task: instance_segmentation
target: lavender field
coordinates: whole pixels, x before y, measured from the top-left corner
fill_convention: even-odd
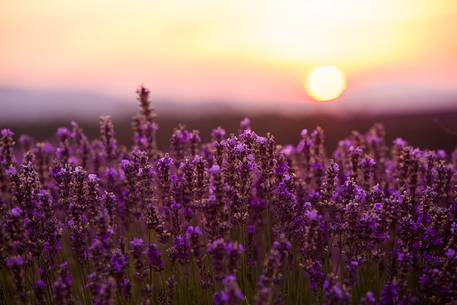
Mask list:
[[[115,127],[109,117],[100,117],[100,136],[92,141],[76,123],[58,129],[51,142],[36,142],[30,137],[16,135],[8,129],[1,130],[0,151],[0,304],[97,304],[152,304],[169,305],[212,304],[216,305],[317,304],[457,304],[457,152],[432,151],[410,146],[407,141],[399,138],[387,144],[383,125],[375,125],[367,131],[355,131],[339,141],[335,151],[326,153],[324,129],[303,130],[294,145],[279,145],[272,134],[259,135],[251,128],[249,119],[242,120],[237,134],[228,134],[220,127],[213,129],[209,143],[202,143],[198,130],[187,130],[183,125],[176,128],[166,150],[158,150],[156,140],[158,126],[147,88],[138,89],[139,112],[132,120],[133,144],[130,148],[117,143]]]

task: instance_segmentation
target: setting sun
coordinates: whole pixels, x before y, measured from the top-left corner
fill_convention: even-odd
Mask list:
[[[308,95],[317,101],[327,101],[332,100],[338,98],[342,94],[346,87],[346,78],[343,72],[339,69],[333,66],[324,66],[322,67],[316,68],[310,72],[306,80],[305,84],[305,88]]]

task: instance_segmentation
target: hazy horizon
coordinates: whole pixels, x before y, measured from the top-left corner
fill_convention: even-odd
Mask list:
[[[222,113],[249,115],[275,113],[281,115],[329,115],[345,117],[382,115],[387,114],[404,114],[434,112],[457,111],[457,95],[452,92],[436,92],[423,90],[418,92],[413,92],[407,96],[403,96],[394,91],[375,91],[369,94],[349,98],[341,97],[338,102],[329,102],[318,104],[314,102],[306,101],[302,103],[284,103],[283,101],[271,102],[260,105],[238,100],[219,99],[193,100],[162,98],[154,100],[153,104],[159,115],[183,117],[190,116],[202,116]],[[0,105],[2,109],[0,113],[0,120],[7,122],[20,120],[31,121],[38,119],[63,119],[92,120],[101,115],[110,115],[116,117],[130,116],[138,108],[134,90],[128,94],[116,96],[89,91],[10,88],[0,87]],[[408,107],[408,103],[401,103],[404,98],[414,99],[414,107]]]

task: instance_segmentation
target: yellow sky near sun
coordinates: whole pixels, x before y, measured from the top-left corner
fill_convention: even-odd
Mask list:
[[[340,66],[352,78],[363,83],[364,79],[381,75],[387,70],[392,69],[399,73],[419,70],[430,71],[447,82],[456,81],[456,74],[451,72],[457,65],[457,1],[453,0],[180,0],[155,1],[81,0],[77,1],[61,0],[19,1],[3,1],[0,5],[0,85],[42,87],[63,87],[104,91],[111,90],[128,91],[141,81],[156,87],[158,95],[185,98],[218,98],[261,99],[266,97],[292,99],[300,97],[299,87],[308,71],[315,66],[330,64]],[[262,92],[259,87],[269,87]]]

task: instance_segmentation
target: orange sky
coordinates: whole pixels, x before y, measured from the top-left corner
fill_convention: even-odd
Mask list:
[[[14,87],[40,89],[66,89],[90,91],[124,97],[130,96],[140,82],[152,87],[153,97],[192,101],[212,99],[246,101],[258,106],[279,101],[291,103],[300,103],[309,99],[303,91],[303,81],[310,69],[323,65],[337,65],[347,74],[349,87],[342,100],[356,100],[386,96],[401,99],[406,108],[413,104],[414,94],[424,92],[457,96],[457,1],[453,0],[175,0],[160,1],[75,0],[20,0],[0,2],[0,87]],[[358,108],[359,102],[347,103]]]

